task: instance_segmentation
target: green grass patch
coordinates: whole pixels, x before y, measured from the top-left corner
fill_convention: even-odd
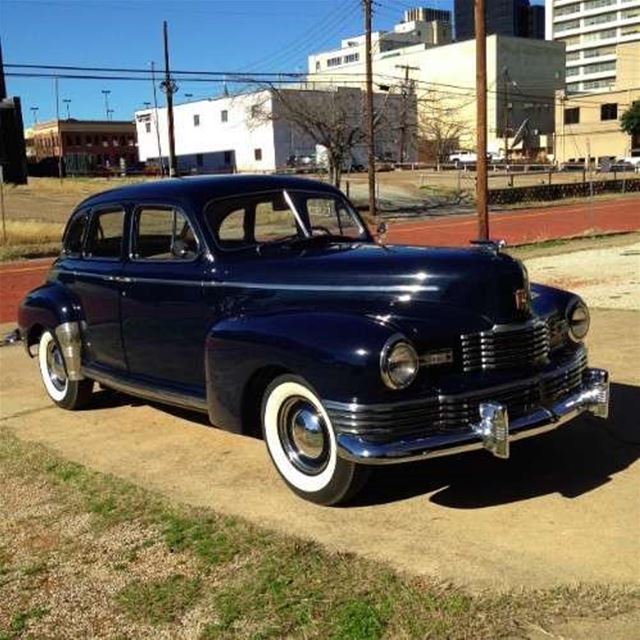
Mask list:
[[[165,579],[146,582],[137,580],[127,585],[117,596],[117,601],[121,607],[131,619],[155,625],[176,622],[196,603],[202,594],[202,585],[200,580],[176,574]]]
[[[169,636],[181,633],[183,624],[196,609],[201,639],[314,638],[322,639],[431,638],[453,639],[516,636],[528,622],[545,625],[563,616],[611,616],[640,606],[639,588],[563,587],[552,590],[473,595],[454,585],[398,574],[384,565],[347,554],[329,553],[317,544],[263,530],[240,519],[177,505],[150,491],[62,459],[44,447],[19,441],[8,430],[0,430],[0,480],[6,476],[47,484],[54,502],[66,513],[90,514],[89,534],[98,541],[114,527],[133,523],[143,539],[136,537],[130,546],[123,544],[116,557],[105,555],[101,572],[137,576],[135,563],[145,561],[141,550],[153,546],[152,562],[172,563],[169,577],[133,578],[109,600],[113,619],[124,613],[132,625],[160,625]],[[30,602],[47,601],[46,581],[29,579],[47,569],[36,560],[29,567],[13,568],[6,551],[1,551],[0,565],[13,586],[23,580],[26,605],[13,613],[2,640],[11,639],[28,632],[29,622],[46,615],[45,611],[28,607]],[[82,540],[66,547],[65,554],[82,554]],[[77,566],[96,561],[93,555],[91,560],[77,559]],[[64,630],[74,636],[72,626]],[[47,625],[46,616],[38,624]]]
[[[46,613],[46,609],[40,607],[36,607],[25,611],[19,611],[13,615],[7,629],[4,631],[0,631],[0,640],[13,640],[22,637],[24,632],[28,630],[28,625],[31,620],[40,620]]]

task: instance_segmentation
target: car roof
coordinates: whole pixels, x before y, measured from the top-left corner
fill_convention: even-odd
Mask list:
[[[335,193],[336,189],[331,185],[315,180],[292,176],[268,175],[242,175],[195,176],[155,180],[123,186],[93,195],[83,201],[78,207],[85,207],[121,201],[150,200],[165,200],[169,202],[182,201],[191,201],[197,205],[201,205],[213,199],[229,196],[262,192],[277,189],[326,191]]]

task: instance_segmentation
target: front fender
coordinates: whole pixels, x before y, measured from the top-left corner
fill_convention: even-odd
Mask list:
[[[290,372],[301,376],[309,382],[321,398],[344,401],[355,401],[364,391],[375,388],[384,394],[385,388],[380,378],[379,359],[382,346],[397,330],[391,326],[362,315],[334,312],[312,312],[300,310],[279,313],[228,318],[215,325],[207,336],[205,360],[209,411],[212,423],[229,430],[240,431],[246,387],[257,373],[265,370]]]

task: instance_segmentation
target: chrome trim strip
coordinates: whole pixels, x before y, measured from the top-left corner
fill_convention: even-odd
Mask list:
[[[81,368],[85,376],[118,391],[149,400],[193,410],[205,413],[208,413],[208,407],[206,399],[189,394],[171,391],[162,390],[147,384],[133,382],[129,380],[125,380],[115,375],[103,371],[89,365],[85,365]]]
[[[322,400],[325,408],[339,411],[356,412],[360,410],[373,411],[383,411],[405,407],[420,406],[429,402],[438,403],[455,402],[459,400],[470,399],[488,394],[509,390],[517,391],[521,388],[541,383],[550,378],[554,378],[568,372],[576,366],[583,363],[587,356],[586,346],[578,349],[571,359],[562,365],[551,370],[537,374],[528,378],[520,379],[514,382],[482,388],[458,394],[440,394],[433,396],[401,402],[389,403],[364,404],[339,402],[328,400]]]
[[[153,278],[132,276],[113,276],[96,273],[75,270],[70,272],[75,276],[88,277],[114,282],[170,284],[190,286],[217,287],[242,288],[306,291],[376,292],[397,293],[414,293],[440,290],[435,286],[411,285],[395,285],[387,286],[365,285],[358,286],[344,285],[323,285],[276,283],[265,283],[238,281],[213,281]],[[65,273],[61,270],[55,271],[59,273]]]
[[[392,442],[377,443],[367,441],[359,437],[342,433],[336,434],[338,453],[342,458],[363,464],[380,465],[416,461],[486,448],[471,427],[467,433],[414,438]],[[599,369],[588,369],[585,373],[586,382],[579,391],[563,398],[549,407],[539,409],[510,423],[509,428],[509,442],[531,437],[557,428],[584,412],[590,412],[599,417],[606,417],[609,403],[609,384],[607,371]]]

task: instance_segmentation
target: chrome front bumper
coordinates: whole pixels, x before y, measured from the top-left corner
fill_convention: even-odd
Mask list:
[[[609,396],[609,379],[607,371],[600,369],[587,369],[584,373],[582,386],[575,392],[564,397],[548,407],[544,407],[510,422],[506,405],[489,401],[479,404],[479,422],[470,425],[468,432],[411,438],[382,443],[372,442],[355,435],[338,433],[336,437],[339,457],[356,462],[373,465],[389,464],[414,461],[485,448],[497,457],[508,458],[510,442],[534,436],[555,429],[586,411],[604,419],[608,416]]]

